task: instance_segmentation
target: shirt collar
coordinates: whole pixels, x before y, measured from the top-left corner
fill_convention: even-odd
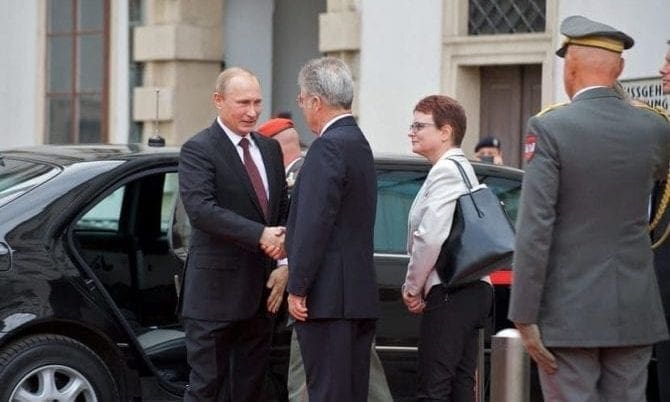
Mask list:
[[[590,86],[583,88],[578,91],[573,95],[572,99],[576,98],[577,96],[589,90],[599,88],[608,88],[605,86],[600,85],[596,86]]]
[[[251,147],[255,147],[256,145],[254,140],[250,133],[245,136],[241,136],[235,133],[231,130],[223,123],[219,117],[217,117],[217,122],[227,136],[234,145],[237,146],[242,138],[246,138],[249,140]]]
[[[343,118],[353,116],[353,114],[351,113],[345,113],[334,117],[326,123],[319,134],[320,137],[332,124],[333,124],[337,121]]]
[[[460,147],[456,148],[451,148],[444,152],[444,154],[439,158],[441,159],[445,159],[449,157],[456,156],[465,156],[464,152],[463,151]]]
[[[298,156],[297,158],[292,161],[285,167],[285,171],[288,172],[296,163],[302,159],[302,156]]]

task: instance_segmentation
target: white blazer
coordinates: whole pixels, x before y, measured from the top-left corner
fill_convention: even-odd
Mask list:
[[[431,168],[410,209],[408,219],[407,251],[410,255],[405,282],[403,289],[413,295],[423,294],[425,298],[432,286],[442,283],[434,267],[443,244],[450,232],[456,205],[456,200],[463,194],[467,192],[467,188],[455,164],[446,158],[456,159],[462,165],[472,185],[476,187],[479,183],[473,168],[460,148],[451,148]]]

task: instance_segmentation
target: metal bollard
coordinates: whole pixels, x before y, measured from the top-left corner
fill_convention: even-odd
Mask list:
[[[530,399],[530,359],[523,346],[519,332],[515,329],[508,328],[500,331],[492,337],[491,368],[491,402],[528,402]]]
[[[485,402],[485,386],[486,382],[485,357],[484,343],[485,333],[485,328],[480,328],[478,332],[478,353],[477,358],[476,381],[476,389],[475,398],[476,402]]]

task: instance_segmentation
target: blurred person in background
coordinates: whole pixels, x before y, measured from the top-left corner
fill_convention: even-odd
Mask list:
[[[655,266],[664,308],[666,323],[670,323],[670,245],[667,241],[655,250]],[[657,364],[658,381],[660,401],[670,401],[670,360],[670,341],[666,340],[655,345],[655,353]],[[660,69],[662,90],[664,95],[670,96],[670,50],[668,50]],[[658,211],[665,214],[657,232],[654,233],[654,239],[658,239],[664,230],[670,223],[669,211]],[[655,210],[658,207],[665,187],[668,184],[664,181],[658,183],[655,190],[654,203]],[[654,212],[651,216],[655,216]],[[665,113],[667,117],[667,111]]]
[[[275,139],[281,146],[286,177],[289,194],[294,185],[301,167],[302,167],[304,160],[301,147],[299,134],[295,128],[293,121],[289,118],[272,118],[259,126],[257,130],[263,136]]]
[[[501,143],[499,139],[493,136],[488,136],[481,139],[477,144],[475,148],[475,159],[482,162],[487,163],[498,165],[503,165],[504,163],[502,156]]]

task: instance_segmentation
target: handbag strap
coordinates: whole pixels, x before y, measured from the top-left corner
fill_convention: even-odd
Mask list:
[[[470,181],[461,164],[457,160],[449,158],[446,158],[449,160],[453,162],[457,167],[461,176],[467,187],[469,192],[471,192],[473,186],[472,185]]]
[[[483,211],[481,211],[472,195],[472,189],[473,187],[461,163],[454,159],[446,158],[451,161],[456,165],[459,172],[468,190],[467,194],[471,200],[474,207],[477,213],[480,218],[485,215]]]

